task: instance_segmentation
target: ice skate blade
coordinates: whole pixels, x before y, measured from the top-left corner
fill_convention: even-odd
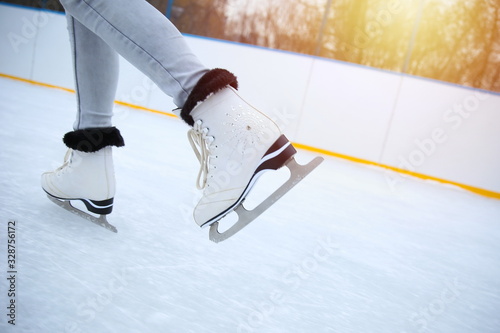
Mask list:
[[[292,157],[285,165],[290,171],[290,178],[280,187],[256,207],[251,210],[247,210],[242,203],[237,206],[234,211],[238,214],[238,221],[225,231],[221,233],[218,230],[219,223],[215,222],[210,226],[209,239],[214,242],[218,243],[227,239],[234,235],[250,223],[270,207],[286,193],[302,180],[321,163],[322,163],[325,158],[318,156],[306,165],[301,165],[296,162],[295,158]]]
[[[116,227],[112,225],[107,222],[106,215],[101,215],[98,217],[93,216],[74,207],[69,200],[60,200],[48,194],[47,193],[47,197],[53,202],[59,206],[76,215],[85,219],[102,227],[115,233],[117,233]]]

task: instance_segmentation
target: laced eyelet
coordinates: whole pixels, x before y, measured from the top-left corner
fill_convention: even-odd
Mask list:
[[[197,120],[194,124],[192,129],[188,130],[188,139],[198,160],[200,163],[200,168],[197,179],[196,184],[197,188],[201,190],[205,188],[207,184],[207,177],[209,170],[209,161],[213,147],[214,137],[209,136],[209,129],[202,126],[203,124],[201,120]]]

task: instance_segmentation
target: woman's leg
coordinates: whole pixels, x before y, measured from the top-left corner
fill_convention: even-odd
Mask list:
[[[107,44],[103,40],[69,15],[67,17],[71,48],[73,59],[76,92],[77,98],[77,113],[76,120],[73,126],[74,130],[94,128],[110,127],[116,90],[118,79],[118,54]]]
[[[61,2],[68,14],[85,27],[99,37],[107,44],[156,83],[161,90],[173,98],[174,103],[179,107],[183,106],[189,94],[198,81],[208,70],[191,51],[188,47],[183,37],[174,25],[161,13],[144,0],[62,0]],[[92,49],[81,51],[87,53],[92,53]],[[95,81],[95,78],[89,80],[91,85]],[[76,53],[77,59],[80,54]]]

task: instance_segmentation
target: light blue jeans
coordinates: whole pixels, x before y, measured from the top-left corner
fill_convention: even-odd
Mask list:
[[[68,18],[68,27],[72,49],[78,107],[77,118],[73,126],[75,130],[80,129],[111,126],[112,113],[118,78],[118,53],[150,78],[163,92],[172,97],[175,105],[182,107],[195,84],[208,70],[190,50],[181,34],[167,18],[144,0],[61,0]]]

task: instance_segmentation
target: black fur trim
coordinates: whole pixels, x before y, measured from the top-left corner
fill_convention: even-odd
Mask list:
[[[182,119],[191,126],[193,127],[194,121],[190,114],[193,108],[200,102],[204,101],[210,94],[215,93],[228,86],[238,89],[238,83],[235,75],[224,69],[216,68],[205,73],[197,83],[188,97],[180,113]]]
[[[63,140],[67,147],[76,150],[84,152],[96,152],[105,147],[112,146],[120,147],[124,146],[124,140],[119,131],[116,127],[107,127],[103,128],[91,128],[72,131],[65,134]]]

